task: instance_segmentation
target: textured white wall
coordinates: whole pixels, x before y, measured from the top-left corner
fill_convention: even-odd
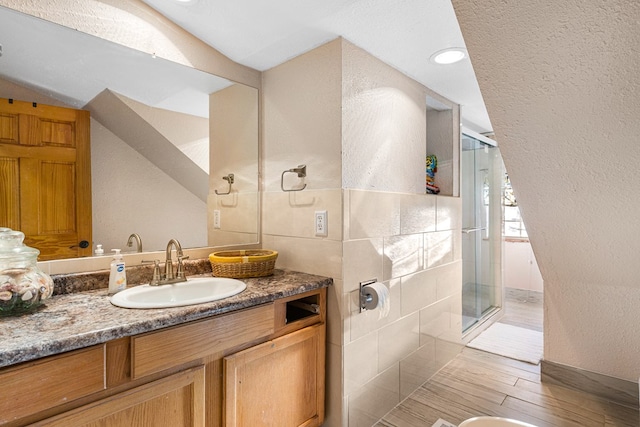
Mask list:
[[[640,287],[638,263],[640,226],[637,216],[639,207],[640,181],[634,176],[640,163],[640,146],[637,141],[640,130],[640,82],[637,71],[640,36],[638,29],[640,3],[630,0],[587,2],[581,0],[520,2],[497,0],[453,0],[454,6],[495,131],[545,283],[545,359],[633,381],[640,377],[640,334],[634,333],[640,320]]]
[[[424,195],[424,167],[426,152],[426,105],[427,89],[423,86],[346,41],[343,45],[343,84],[342,125],[343,129],[342,160],[343,188],[416,193]]]
[[[341,188],[341,112],[340,108],[341,96],[341,40],[337,39],[263,73],[263,140],[264,190],[268,192],[280,192],[281,173],[302,164],[307,164],[307,177],[301,182],[293,172],[285,174],[285,188],[296,187],[303,182],[307,184],[308,190]]]
[[[135,250],[126,246],[128,236],[132,233],[137,233],[141,236],[144,251],[163,250],[170,238],[178,238],[184,248],[207,246],[206,220],[207,204],[188,191],[124,142],[93,119],[91,129],[93,236],[94,243],[102,243],[107,255],[112,248],[120,248],[124,252]]]

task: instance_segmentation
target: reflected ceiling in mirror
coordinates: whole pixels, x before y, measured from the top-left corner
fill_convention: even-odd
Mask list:
[[[93,244],[102,244],[108,254],[112,247],[134,252],[137,247],[127,247],[128,236],[135,233],[141,236],[144,251],[164,250],[169,239],[179,239],[184,247],[221,246],[258,243],[258,90],[182,65],[178,64],[0,6],[0,42],[2,49],[0,60],[0,97],[85,109],[91,112],[91,132]],[[229,184],[221,178],[234,173],[235,181],[230,195],[218,196],[215,191],[226,192]],[[221,221],[213,227],[214,212]]]

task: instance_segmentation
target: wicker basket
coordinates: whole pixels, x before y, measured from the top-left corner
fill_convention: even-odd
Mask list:
[[[218,277],[237,278],[247,278],[268,276],[272,274],[278,254],[278,252],[271,250],[231,250],[214,252],[208,256],[211,263],[213,275]]]

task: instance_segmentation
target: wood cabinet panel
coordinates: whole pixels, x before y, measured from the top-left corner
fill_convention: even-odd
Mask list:
[[[4,397],[0,401],[0,424],[30,415],[105,389],[104,372],[105,368],[104,355],[104,347],[101,345],[56,356],[48,357],[35,362],[27,363],[3,371],[0,375],[0,388]]]
[[[224,358],[225,386],[225,419],[227,427],[256,426],[290,427],[305,426],[320,426],[324,418],[325,350],[325,332],[324,323],[303,329]]]
[[[106,386],[109,388],[125,383],[131,380],[131,341],[130,337],[126,337],[110,341],[106,343]]]
[[[175,374],[98,401],[46,420],[33,424],[37,426],[55,426],[66,427],[70,426],[101,427],[142,426],[203,427],[205,423],[205,392],[204,369],[203,366]]]
[[[16,390],[0,398],[0,425],[10,425],[93,426],[165,425],[178,426],[320,426],[324,418],[325,338],[325,289],[308,292],[271,303],[175,326],[140,335],[113,340],[101,345],[0,370],[0,390]],[[320,305],[309,312],[299,312],[300,305]]]
[[[133,369],[133,379],[138,378],[202,358],[270,335],[274,330],[274,313],[273,304],[268,304],[255,308],[231,313],[138,336],[132,337]]]

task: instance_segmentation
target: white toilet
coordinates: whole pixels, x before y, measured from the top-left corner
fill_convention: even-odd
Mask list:
[[[537,427],[535,425],[516,420],[498,417],[481,416],[479,417],[475,417],[464,421],[457,427]]]

